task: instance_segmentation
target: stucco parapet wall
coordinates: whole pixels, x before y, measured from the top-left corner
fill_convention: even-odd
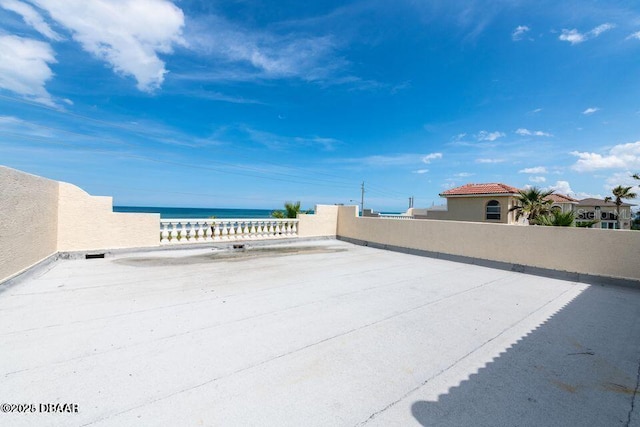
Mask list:
[[[355,218],[350,210],[340,211],[338,222],[338,237],[380,245],[462,257],[470,259],[494,261],[511,265],[540,269],[579,274],[585,277],[598,277],[640,281],[640,233],[621,230],[609,230],[557,227],[528,226],[432,220],[410,221],[381,220],[376,218]]]
[[[298,214],[298,237],[319,237],[324,236],[331,237],[335,237],[337,230],[338,214],[340,206],[334,205],[316,205],[314,214]]]
[[[159,246],[160,214],[115,213],[112,210],[112,198],[103,196],[92,196],[76,186],[65,182],[59,182],[58,222],[58,251],[74,251],[108,249],[153,247]]]

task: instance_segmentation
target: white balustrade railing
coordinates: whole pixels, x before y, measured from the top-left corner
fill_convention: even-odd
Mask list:
[[[394,219],[414,219],[414,217],[409,215],[397,214],[379,214],[379,218]]]
[[[160,224],[160,244],[178,244],[241,240],[259,240],[298,237],[298,219],[161,219]]]

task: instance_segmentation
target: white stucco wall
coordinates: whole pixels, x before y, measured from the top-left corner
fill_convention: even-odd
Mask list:
[[[25,270],[57,252],[57,216],[58,182],[28,174],[12,169],[0,166],[0,282],[5,280]]]
[[[352,207],[341,207],[339,211],[337,235],[369,242],[408,248],[510,263],[568,272],[635,280],[640,280],[640,232],[617,230],[586,229],[569,227],[516,226],[512,225],[430,220],[398,220],[357,217]]]
[[[148,247],[159,246],[160,218],[158,214],[112,213],[112,197],[92,196],[72,184],[60,182],[59,187],[58,230],[58,251],[76,251],[110,249]]]
[[[315,208],[315,214],[299,214],[298,217],[299,221],[298,228],[298,233],[299,237],[319,237],[324,236],[335,237],[337,228],[338,210],[339,206],[329,205],[317,205]]]

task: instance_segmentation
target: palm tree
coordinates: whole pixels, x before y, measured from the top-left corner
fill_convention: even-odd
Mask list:
[[[535,187],[533,187],[527,190],[520,190],[517,199],[518,204],[512,207],[509,211],[516,211],[516,221],[522,216],[527,218],[531,225],[537,224],[538,218],[550,214],[553,201],[546,198],[555,192],[553,190],[547,191],[542,190]]]
[[[540,216],[537,221],[539,225],[548,226],[557,226],[570,227],[574,226],[575,217],[573,212],[563,212],[559,209],[552,209],[551,215]]]
[[[612,190],[613,198],[609,196],[605,197],[604,201],[609,202],[613,200],[616,206],[616,210],[618,226],[618,229],[621,229],[620,207],[623,203],[623,199],[633,199],[637,197],[636,193],[631,192],[632,186],[626,187],[619,185]]]
[[[294,202],[296,203],[290,202],[285,202],[284,206],[285,210],[284,211],[280,210],[276,210],[271,213],[272,218],[297,218],[297,214],[301,212],[301,205],[300,201]]]

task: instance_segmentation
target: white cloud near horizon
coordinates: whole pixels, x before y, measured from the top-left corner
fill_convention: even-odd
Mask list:
[[[584,172],[605,169],[613,169],[615,168],[629,170],[636,170],[640,169],[640,141],[632,143],[620,144],[613,147],[604,155],[591,152],[582,152],[574,151],[569,154],[578,157],[577,162],[571,168],[579,172]]]
[[[32,27],[41,34],[49,39],[57,41],[62,40],[61,36],[55,32],[43,18],[41,14],[30,5],[18,0],[0,0],[0,7],[18,14],[23,18],[24,22]]]
[[[497,131],[491,132],[487,132],[489,131],[481,130],[476,136],[477,140],[480,141],[494,141],[502,137],[507,136],[502,132]]]
[[[595,113],[600,110],[600,108],[594,107],[590,107],[586,109],[581,113],[584,115],[590,115]]]
[[[525,34],[530,31],[530,27],[523,25],[519,25],[512,33],[512,40],[514,41],[518,41],[522,40]]]
[[[519,171],[519,173],[532,174],[547,174],[548,172],[546,168],[546,167],[539,166],[539,167],[526,168]]]
[[[166,72],[165,64],[157,55],[172,53],[174,46],[183,44],[182,31],[184,24],[184,16],[182,10],[168,0],[95,0],[91,1],[81,0],[29,0],[34,4],[48,12],[52,19],[71,32],[73,39],[80,43],[84,50],[110,65],[116,73],[134,77],[137,82],[137,88],[142,91],[150,92],[162,86]]]
[[[584,42],[590,39],[595,38],[599,36],[603,33],[612,29],[616,27],[615,24],[606,23],[600,25],[585,33],[581,33],[576,29],[567,30],[569,29],[563,29],[561,35],[559,36],[559,40],[566,41],[573,45],[579,44]]]
[[[41,41],[9,35],[1,35],[0,40],[0,88],[8,90],[36,102],[51,106],[56,106],[45,86],[46,82],[53,77],[53,73],[49,65],[56,62],[54,51],[49,44]]]
[[[537,183],[542,183],[546,182],[546,178],[542,176],[530,176],[529,179],[530,182]]]

